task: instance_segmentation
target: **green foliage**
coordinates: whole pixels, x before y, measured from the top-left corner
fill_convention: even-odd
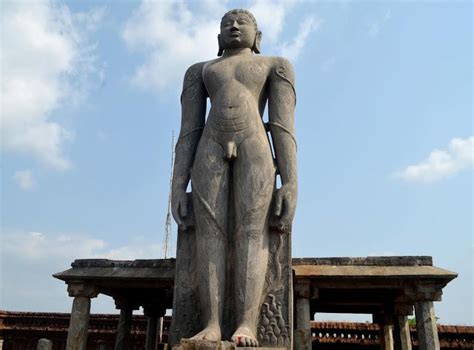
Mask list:
[[[411,326],[416,326],[416,318],[414,315],[412,318],[408,318],[408,324]],[[434,317],[436,318],[436,322],[438,323],[439,319],[439,317]]]

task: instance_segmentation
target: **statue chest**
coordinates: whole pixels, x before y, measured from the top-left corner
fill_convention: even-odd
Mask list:
[[[236,60],[228,59],[226,60],[218,61],[206,67],[203,72],[203,79],[207,89],[210,94],[217,93],[222,89],[235,88],[235,82],[237,82],[248,90],[259,92],[264,88],[268,74],[268,70],[263,64],[249,60],[238,61]]]

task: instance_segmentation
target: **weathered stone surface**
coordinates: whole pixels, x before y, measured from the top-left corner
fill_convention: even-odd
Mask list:
[[[126,350],[130,348],[130,337],[131,327],[133,312],[133,307],[125,304],[126,305],[121,305],[120,312],[120,317],[117,329],[115,345],[114,350]]]
[[[394,334],[395,350],[412,350],[412,344],[410,331],[410,327],[408,321],[407,315],[395,315],[394,320]]]
[[[437,328],[436,323],[436,319],[433,302],[431,301],[424,301],[415,303],[416,324],[417,326],[419,350],[439,350],[440,347]]]
[[[196,340],[186,339],[182,339],[179,345],[174,346],[172,350],[247,350],[256,349],[253,347],[237,347],[234,342],[221,341],[213,342],[215,341]],[[259,347],[259,350],[272,350],[283,349],[285,348],[269,347]]]
[[[293,265],[315,265],[352,266],[425,266],[432,266],[432,256],[372,256],[368,257],[336,257],[314,258],[293,258]]]
[[[74,299],[72,308],[67,340],[66,349],[69,350],[85,350],[87,345],[87,339],[88,327],[90,312],[90,298],[83,296],[76,296]]]
[[[393,329],[395,327],[391,324],[382,324],[380,330],[381,334],[380,338],[381,344],[381,349],[384,350],[394,350],[394,346]]]
[[[293,269],[295,270],[296,277],[307,278],[312,276],[317,277],[325,276],[332,277],[342,276],[355,277],[370,279],[377,277],[390,279],[397,278],[428,278],[432,280],[438,277],[440,280],[451,279],[457,275],[449,271],[431,266],[367,266],[355,265],[351,266],[347,265],[293,265]]]
[[[303,281],[298,281],[294,288],[294,292],[296,301],[296,328],[294,334],[294,341],[295,349],[308,350],[312,349],[312,341],[310,323],[308,320],[311,318],[310,311],[310,299],[311,295],[310,286],[310,280],[301,280]]]
[[[42,338],[43,339],[38,340],[37,347],[36,349],[39,350],[52,350],[53,346],[53,342],[50,340]]]
[[[235,343],[223,341],[219,341],[215,342],[216,341],[197,340],[185,339],[181,339],[179,345],[173,347],[173,350],[232,350],[236,349]]]
[[[287,60],[279,57],[258,57],[261,36],[255,18],[247,10],[231,10],[222,18],[220,34],[218,38],[220,58],[191,66],[185,74],[182,96],[182,120],[180,136],[176,148],[176,161],[173,175],[172,204],[173,215],[179,226],[179,231],[171,345],[186,337],[210,340],[231,339],[239,345],[292,347],[291,226],[295,211],[297,195],[296,158],[296,142],[294,134],[294,109],[296,101],[293,68]],[[269,107],[269,122],[264,124],[263,114],[266,103]],[[211,99],[211,108],[206,120],[206,99]],[[276,174],[281,178],[282,188],[276,189]],[[185,193],[190,181],[192,186],[192,194]]]
[[[158,325],[158,317],[154,315],[148,317],[147,330],[146,339],[145,350],[155,350],[156,346],[157,337]]]

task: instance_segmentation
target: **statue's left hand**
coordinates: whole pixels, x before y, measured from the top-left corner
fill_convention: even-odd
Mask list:
[[[291,226],[295,213],[297,197],[297,185],[292,183],[287,183],[282,186],[276,193],[274,214],[278,217],[278,230],[286,232],[290,230]]]
[[[179,227],[186,230],[185,219],[187,215],[188,197],[185,190],[173,189],[172,194],[171,206],[172,210],[172,214]]]

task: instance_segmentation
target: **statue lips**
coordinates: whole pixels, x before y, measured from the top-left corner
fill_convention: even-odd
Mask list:
[[[232,31],[229,36],[230,36],[231,39],[237,39],[241,37],[241,35],[240,31]]]

